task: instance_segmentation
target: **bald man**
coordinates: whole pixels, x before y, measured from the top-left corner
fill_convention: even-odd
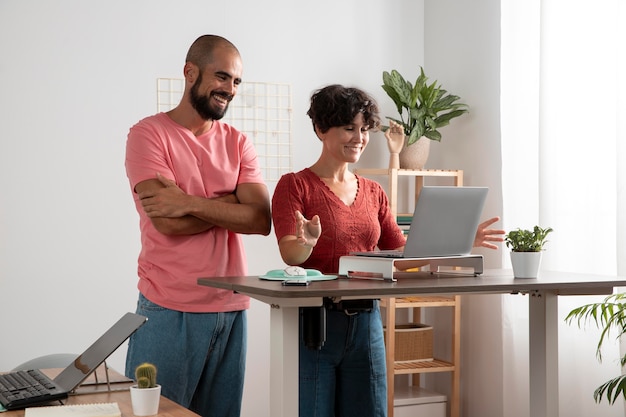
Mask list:
[[[125,166],[139,219],[141,238],[141,249],[138,259],[138,297],[137,313],[148,317],[148,322],[131,337],[127,354],[126,375],[134,379],[134,368],[143,361],[156,364],[163,395],[203,416],[234,417],[240,415],[246,356],[246,311],[251,303],[248,297],[228,291],[199,286],[196,281],[199,277],[247,275],[247,265],[241,234],[269,234],[271,226],[269,194],[264,182],[253,145],[246,135],[221,121],[242,80],[242,61],[238,49],[225,38],[214,35],[203,35],[193,42],[187,54],[183,71],[185,87],[182,99],[174,109],[145,118],[131,128],[127,138]]]

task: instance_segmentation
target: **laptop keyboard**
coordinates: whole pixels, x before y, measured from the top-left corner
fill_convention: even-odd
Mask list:
[[[50,395],[55,386],[47,377],[37,370],[31,370],[27,371],[18,371],[7,374],[0,374],[0,401],[4,404],[26,401],[30,398],[34,397],[39,398]]]

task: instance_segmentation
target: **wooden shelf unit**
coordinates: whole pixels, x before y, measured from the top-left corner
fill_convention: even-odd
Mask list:
[[[452,373],[450,394],[448,398],[449,417],[460,417],[460,374],[459,370],[460,358],[460,296],[446,297],[434,297],[388,298],[381,300],[381,306],[386,310],[384,326],[388,329],[394,329],[396,321],[396,310],[402,308],[413,308],[412,322],[420,324],[421,308],[435,308],[448,307],[453,309],[451,328],[451,344],[452,348],[451,357],[443,359],[438,357],[435,352],[433,361],[396,362],[394,358],[395,344],[395,335],[393,331],[388,331],[386,336],[388,395],[388,417],[393,417],[393,414],[395,375],[413,375],[412,384],[420,387],[419,375],[425,373],[448,372]]]
[[[415,199],[417,200],[422,187],[424,186],[424,177],[447,177],[452,178],[455,186],[462,186],[463,182],[463,170],[437,170],[429,169],[421,170],[384,168],[380,169],[354,169],[355,174],[366,176],[388,176],[388,185],[389,183],[388,195],[391,211],[395,218],[398,213],[397,207],[398,185],[398,181],[399,177],[415,177]]]
[[[388,396],[388,417],[394,417],[394,395],[395,375],[413,375],[412,385],[420,386],[419,376],[424,373],[447,372],[452,373],[450,394],[448,401],[448,417],[460,417],[460,374],[459,370],[460,358],[460,296],[445,297],[429,296],[423,297],[389,298],[381,299],[381,307],[386,309],[384,326],[389,330],[385,334],[387,370]],[[446,360],[436,357],[431,361],[396,362],[394,357],[395,341],[396,310],[400,308],[411,308],[413,313],[412,322],[419,323],[422,308],[446,307],[453,308],[451,328],[451,344],[452,348],[451,357]],[[391,212],[395,218],[398,214],[398,177],[415,177],[415,198],[417,202],[425,177],[448,177],[452,179],[455,186],[463,186],[463,170],[435,170],[429,169],[419,170],[387,168],[389,169],[356,169],[354,173],[364,176],[388,176],[388,196]]]

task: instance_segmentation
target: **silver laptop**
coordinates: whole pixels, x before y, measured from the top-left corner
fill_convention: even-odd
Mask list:
[[[122,317],[118,321],[60,373],[56,378],[50,379],[39,369],[26,370],[0,374],[0,404],[8,410],[23,408],[47,403],[54,400],[60,400],[66,398],[70,392],[76,388],[101,364],[134,332],[147,321],[147,317],[129,312]]]
[[[351,255],[399,258],[424,258],[467,255],[471,253],[476,233],[488,191],[488,187],[428,186],[424,186],[421,191],[415,209],[404,251],[386,250],[379,250],[367,252],[355,252]]]

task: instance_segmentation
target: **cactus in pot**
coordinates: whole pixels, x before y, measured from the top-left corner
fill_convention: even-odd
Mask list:
[[[158,414],[161,390],[161,386],[156,383],[157,369],[155,365],[150,363],[142,363],[135,368],[135,377],[137,384],[130,387],[130,393],[133,412],[134,416],[152,416]]]
[[[141,364],[136,367],[135,372],[135,377],[137,382],[138,388],[153,388],[156,386],[156,382],[157,370],[155,365],[147,362]]]

